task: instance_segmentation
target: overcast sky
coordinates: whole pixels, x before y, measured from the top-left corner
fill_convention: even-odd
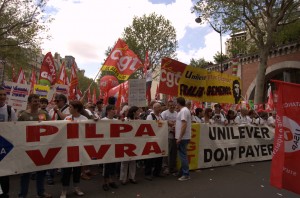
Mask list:
[[[204,58],[209,61],[213,61],[213,55],[220,50],[220,41],[219,34],[215,32],[208,24],[200,25],[195,22],[196,15],[191,13],[191,9],[193,5],[192,0],[49,0],[47,11],[51,14],[54,20],[50,25],[50,29],[49,33],[52,37],[52,39],[43,43],[42,48],[44,54],[50,51],[53,55],[57,51],[62,57],[69,55],[75,57],[78,67],[85,70],[86,77],[94,78],[98,72],[105,58],[105,50],[109,47],[113,46],[117,39],[121,37],[125,27],[131,25],[134,16],[140,16],[149,14],[154,12],[159,15],[163,15],[166,19],[170,20],[176,31],[179,47],[176,52],[178,56],[179,61],[189,64],[191,58]],[[223,43],[225,43],[227,36],[223,36]],[[223,44],[223,53],[225,46]]]

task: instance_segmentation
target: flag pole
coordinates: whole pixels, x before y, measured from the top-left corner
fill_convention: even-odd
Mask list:
[[[101,67],[98,72],[97,74],[93,80],[90,84],[87,89],[83,94],[83,95],[80,99],[80,101],[84,101],[83,100],[87,92],[90,88],[93,83],[95,83],[96,78],[97,78],[101,71],[101,68],[103,67]]]

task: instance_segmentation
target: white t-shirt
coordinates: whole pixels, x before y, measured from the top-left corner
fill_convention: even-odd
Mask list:
[[[259,125],[263,125],[266,124],[266,120],[263,119],[259,117],[260,118],[255,119],[255,124]]]
[[[161,116],[163,120],[172,121],[176,122],[177,114],[177,113],[175,110],[172,114],[169,110],[169,109],[166,110],[161,113]],[[169,126],[168,129],[169,133],[168,138],[170,139],[174,139],[175,127],[176,126],[172,127]]]
[[[118,120],[116,118],[110,119],[106,117],[105,117],[100,120]]]
[[[183,139],[191,139],[191,115],[190,110],[186,107],[184,107],[178,112],[176,120],[175,133],[175,138],[178,139],[179,139],[181,131],[182,122],[183,120],[187,122],[187,125],[186,130],[182,138]]]
[[[146,120],[154,120],[152,116],[152,113],[156,118],[156,120],[162,120],[162,118],[159,114],[159,116],[155,115],[152,111],[147,117]]]
[[[49,112],[48,114],[49,114],[51,120],[55,120],[57,120],[58,116],[58,114],[54,112],[54,111],[53,107]],[[68,115],[70,114],[69,109],[69,107],[66,107],[62,112],[63,114]],[[54,113],[55,115],[54,119],[53,118],[53,117]],[[65,107],[64,105],[63,109]]]
[[[201,119],[197,116],[193,115],[195,116],[192,116],[192,121],[198,123],[204,123],[204,119],[202,117]]]
[[[88,118],[82,115],[81,115],[78,117],[74,117],[71,115],[67,116],[66,116],[64,120],[80,121],[88,120]]]
[[[252,123],[252,119],[248,116],[244,116],[244,117],[240,115],[238,117],[237,115],[234,121],[236,124],[251,124]]]
[[[4,106],[0,107],[0,122],[7,122],[8,120],[7,106],[5,103]],[[16,113],[15,112],[13,108],[11,106],[11,121],[16,121],[17,119]]]

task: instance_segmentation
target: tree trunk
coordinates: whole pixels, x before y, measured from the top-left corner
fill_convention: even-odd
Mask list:
[[[267,65],[268,56],[269,52],[269,48],[267,47],[263,48],[261,48],[260,55],[260,61],[257,72],[256,79],[256,83],[254,99],[254,104],[263,104],[264,102],[264,96],[265,86],[264,88],[265,82],[265,76]]]

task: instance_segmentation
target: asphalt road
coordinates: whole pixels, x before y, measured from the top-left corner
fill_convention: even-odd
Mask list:
[[[119,183],[119,188],[115,190],[111,190],[106,192],[102,190],[103,179],[101,175],[93,176],[91,180],[81,180],[81,188],[84,192],[86,198],[133,198],[137,197],[142,198],[299,198],[300,195],[284,190],[280,190],[273,187],[269,184],[271,161],[264,161],[266,162],[247,163],[230,166],[199,170],[191,172],[191,180],[185,181],[177,181],[176,177],[171,175],[161,178],[155,178],[151,181],[145,180],[143,177],[143,169],[138,169],[137,178],[138,184],[128,184],[124,186]],[[55,176],[55,184],[52,186],[45,184],[46,191],[52,194],[54,198],[59,198],[61,191],[60,176]],[[15,198],[19,191],[19,176],[11,176],[11,190],[10,197]],[[35,198],[35,181],[31,181],[30,186],[30,193],[28,198]],[[68,197],[72,198],[76,197],[71,190]]]

